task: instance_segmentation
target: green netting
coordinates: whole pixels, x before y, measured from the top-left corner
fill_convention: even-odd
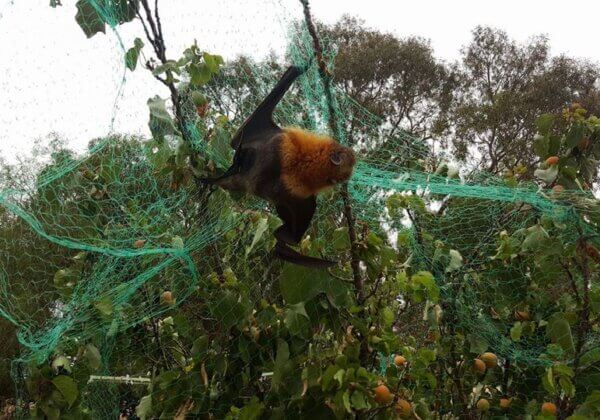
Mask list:
[[[178,179],[156,173],[176,150],[192,148],[202,162],[225,170],[231,161],[228,138],[275,82],[282,70],[247,61],[243,73],[226,67],[204,88],[204,94],[219,111],[205,120],[189,105],[184,120],[192,142],[189,146],[167,135],[163,142],[112,135],[96,141],[82,157],[67,153],[50,155],[49,164],[29,183],[0,190],[0,229],[9,230],[0,243],[0,314],[16,327],[22,352],[13,363],[13,373],[21,398],[27,399],[25,366],[46,361],[69,348],[92,340],[100,350],[102,362],[95,374],[105,377],[148,377],[153,374],[132,349],[147,349],[148,361],[157,357],[156,340],[171,324],[189,321],[167,317],[173,306],[165,304],[162,292],[170,291],[189,319],[197,319],[213,340],[227,340],[228,334],[210,320],[217,315],[226,326],[232,318],[249,316],[245,307],[255,307],[274,290],[283,266],[268,253],[274,242],[268,233],[279,222],[267,205],[258,199],[234,197],[218,190],[210,194],[197,188],[191,173],[182,170]],[[412,271],[431,270],[445,302],[454,302],[455,329],[485,342],[500,357],[521,365],[547,366],[545,335],[532,336],[519,341],[510,340],[506,324],[498,322],[490,312],[492,290],[501,295],[526,296],[531,269],[516,262],[509,271],[496,255],[503,231],[510,235],[539,221],[564,226],[561,232],[565,242],[574,242],[582,231],[595,236],[598,230],[582,216],[593,211],[588,196],[574,190],[555,195],[534,185],[510,186],[505,180],[474,172],[461,178],[432,173],[427,162],[430,157],[428,143],[404,134],[390,136],[381,120],[333,88],[335,117],[342,127],[337,137],[357,150],[359,161],[349,185],[351,203],[360,228],[386,238],[409,259]],[[277,109],[277,122],[327,133],[331,116],[316,62]],[[343,203],[338,190],[323,194],[303,251],[335,258],[348,250],[335,241],[344,230]],[[116,418],[126,395],[140,385],[102,380],[90,381],[83,398],[93,418]],[[289,25],[289,43],[285,63],[307,66],[313,55],[312,41],[303,24],[283,20],[273,25]],[[353,289],[343,286],[353,279],[348,263],[327,280],[334,302],[348,303]],[[126,20],[127,11],[113,5],[118,2],[90,1],[86,4],[102,15],[118,38],[118,24]],[[250,359],[265,356],[234,347],[220,348],[224,356],[233,351],[247,351],[247,366],[236,366],[229,380],[255,381],[258,373],[249,371]],[[449,271],[439,265],[435,248],[457,250],[463,258],[460,268]],[[236,113],[227,115],[228,104],[219,104],[224,86],[240,86]],[[425,205],[416,220],[409,217],[411,197],[419,197]],[[298,335],[298,340],[327,348],[327,339]],[[243,297],[238,301],[220,289],[222,283],[231,285]],[[380,354],[382,374],[390,363],[389,354]],[[326,43],[326,61],[332,64],[335,53]],[[365,268],[368,285],[378,275]],[[220,114],[230,117],[225,125],[215,122]],[[119,102],[126,78],[114,94]],[[422,231],[444,243],[424,240]],[[174,159],[171,166],[180,168],[188,164]]]

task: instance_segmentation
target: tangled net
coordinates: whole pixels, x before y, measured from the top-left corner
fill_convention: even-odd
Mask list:
[[[228,144],[230,135],[275,82],[280,70],[247,62],[243,73],[226,68],[206,86],[204,94],[220,111],[201,119],[193,109],[186,109],[185,121],[193,142],[185,146],[168,136],[161,141],[111,136],[96,141],[83,156],[57,152],[30,184],[0,190],[0,315],[15,326],[22,352],[12,365],[18,389],[25,399],[24,366],[42,363],[64,348],[93,340],[101,351],[101,372],[104,376],[147,376],[127,349],[150,345],[145,337],[147,322],[172,309],[161,301],[161,291],[171,291],[177,302],[219,319],[225,327],[233,325],[268,293],[281,264],[270,257],[270,230],[279,223],[262,200],[234,197],[220,190],[206,195],[184,176],[178,180],[156,173],[177,149],[192,148],[202,162],[222,169],[228,167],[232,154]],[[334,117],[315,62],[299,80],[293,94],[286,96],[275,113],[279,123],[327,133],[332,116],[343,125],[335,137],[359,151],[359,163],[349,184],[350,202],[360,226],[387,238],[410,257],[412,269],[432,271],[445,299],[457,299],[455,286],[461,283],[461,303],[456,308],[457,329],[469,332],[492,347],[499,356],[521,363],[544,365],[545,342],[534,339],[512,341],[489,313],[489,289],[516,301],[524,293],[529,273],[515,265],[508,275],[506,269],[496,271],[489,257],[497,252],[499,232],[514,232],[531,225],[533,220],[549,219],[566,226],[563,234],[575,241],[581,230],[593,235],[598,232],[581,218],[590,211],[585,196],[572,190],[562,193],[560,200],[548,197],[537,185],[510,187],[504,180],[479,173],[460,178],[425,171],[430,157],[428,144],[404,134],[390,135],[381,120],[332,87]],[[309,231],[308,251],[331,257],[347,251],[342,199],[336,191],[320,196],[318,212]],[[114,417],[121,399],[119,384],[92,381],[88,386],[87,403],[97,418]],[[310,64],[313,43],[304,25],[281,21],[289,30],[288,63],[301,66]],[[336,277],[310,275],[310,281],[319,282],[341,304],[352,301],[351,270],[335,269]],[[435,243],[424,241],[419,232],[427,232],[463,257],[461,265],[451,272],[435,268]],[[231,301],[231,295],[221,294],[219,300],[212,300],[215,279],[221,277],[238,284],[245,302]],[[107,2],[92,2],[107,18],[116,37],[120,11]],[[221,103],[224,86],[242,86],[238,103]],[[418,220],[409,220],[406,210],[418,195],[425,203]],[[326,44],[325,60],[331,64],[335,54]],[[117,101],[128,92],[121,84],[116,93]],[[215,121],[221,113],[230,119],[225,125]],[[227,331],[212,330],[212,334],[227,337]],[[117,51],[122,64],[127,49]],[[284,300],[294,304],[294,296],[286,295]],[[389,204],[395,200],[399,203],[395,211]],[[188,163],[173,161],[174,168]]]

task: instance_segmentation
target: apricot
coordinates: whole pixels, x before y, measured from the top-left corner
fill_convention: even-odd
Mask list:
[[[481,354],[480,358],[485,364],[487,368],[493,368],[497,366],[498,362],[497,356],[494,353],[488,352]]]
[[[551,402],[544,402],[541,407],[541,411],[543,415],[550,416],[555,416],[557,412],[557,408],[555,404]]]
[[[482,359],[476,358],[475,360],[474,358],[473,368],[476,372],[481,374],[485,373],[486,369],[486,365]]]
[[[387,386],[383,384],[381,384],[374,389],[375,395],[375,399],[378,403],[383,404],[389,404],[394,398],[393,394],[392,394]]]

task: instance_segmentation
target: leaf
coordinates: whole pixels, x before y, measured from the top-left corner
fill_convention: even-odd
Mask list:
[[[171,244],[173,248],[178,249],[182,249],[184,248],[184,244],[183,239],[179,236],[174,236],[171,240]]]
[[[556,392],[556,388],[553,375],[552,370],[551,368],[547,368],[543,376],[542,377],[542,385],[543,387],[546,391],[547,392],[551,394],[555,394]]]
[[[152,417],[152,399],[151,395],[146,395],[141,398],[139,403],[136,408],[136,415],[142,420],[148,419]]]
[[[63,395],[70,408],[77,399],[79,393],[78,390],[77,385],[71,377],[63,375],[59,375],[51,380],[54,385],[60,392]]]
[[[57,373],[62,369],[69,373],[72,371],[69,359],[67,357],[63,356],[58,356],[53,360],[52,365],[53,370]]]
[[[277,351],[275,360],[274,364],[274,368],[272,380],[272,387],[276,390],[282,385],[285,377],[289,369],[289,355],[290,357],[289,347],[288,343],[282,339],[277,339]]]
[[[212,74],[209,68],[206,64],[192,64],[188,67],[188,71],[190,75],[190,83],[195,86],[201,86],[207,83],[211,78]]]
[[[301,302],[294,305],[289,305],[288,309],[286,309],[285,315],[284,322],[289,331],[293,335],[302,335],[308,330],[309,322],[309,318],[307,314],[303,303]]]
[[[582,366],[591,365],[595,363],[600,362],[600,347],[597,347],[591,350],[590,350],[582,355],[580,361]]]
[[[333,248],[337,251],[341,251],[350,248],[350,242],[348,234],[348,227],[343,227],[341,228],[337,228],[333,233],[333,237],[332,244]]]
[[[570,326],[563,313],[554,313],[548,320],[548,324],[546,328],[547,336],[555,343],[559,344],[563,349],[567,353],[573,354],[575,350],[572,336]]]
[[[533,147],[535,154],[541,158],[545,158],[548,154],[549,144],[549,138],[546,136],[541,135],[537,134],[534,138]]]
[[[489,347],[488,341],[484,338],[477,334],[468,334],[468,338],[470,345],[470,352],[477,354],[480,354],[486,351]]]
[[[462,256],[457,250],[451,249],[449,252],[450,261],[447,266],[446,268],[446,272],[450,272],[454,271],[458,269],[462,266],[463,262],[463,258]]]
[[[527,229],[527,235],[523,241],[521,248],[523,252],[535,251],[546,245],[546,240],[549,236],[542,226],[538,225],[535,225]]]
[[[329,274],[324,270],[313,269],[289,264],[285,264],[280,277],[279,282],[281,293],[286,302],[290,304],[295,304],[301,302],[306,302],[319,294],[327,291],[326,284],[330,278]]]
[[[580,124],[574,124],[571,128],[565,137],[565,145],[569,148],[573,148],[577,146],[583,138],[585,133],[585,126]]]
[[[231,291],[226,290],[221,296],[217,297],[216,301],[211,304],[210,308],[212,316],[220,321],[222,329],[226,330],[240,323],[244,322],[249,310],[244,300],[240,299],[240,296]]]
[[[97,347],[90,343],[86,345],[86,350],[85,348],[84,356],[86,360],[89,367],[94,371],[99,370],[102,365],[102,361],[100,353]]]
[[[112,314],[114,309],[113,306],[112,302],[110,298],[105,296],[104,298],[94,304],[94,307],[104,316],[108,317]]]
[[[267,217],[262,217],[259,222],[256,228],[253,238],[252,242],[249,247],[246,248],[245,256],[248,257],[252,250],[260,240],[267,229],[268,227],[268,221]]]
[[[237,418],[240,420],[255,420],[260,419],[264,411],[265,407],[263,403],[261,403],[257,397],[254,397],[241,409]]]
[[[561,136],[551,135],[549,136],[548,149],[548,155],[553,156],[559,155],[558,154],[560,149],[561,141]]]
[[[541,114],[536,120],[536,126],[539,132],[544,136],[548,134],[554,122],[554,116],[551,114]]]
[[[168,112],[166,108],[166,101],[157,96],[147,100],[150,113],[149,126],[153,136],[154,136],[155,140],[163,140],[165,135],[175,133],[175,126],[173,120]]]
[[[370,407],[367,401],[368,401],[364,393],[359,390],[355,390],[352,394],[350,401],[353,407],[357,410],[362,410],[369,409]]]
[[[134,43],[134,47],[130,48],[127,52],[125,57],[126,65],[129,70],[134,71],[137,65],[139,55],[140,51],[144,44],[140,38],[135,38]]]
[[[75,19],[86,35],[89,38],[100,32],[105,33],[105,22],[88,0],[80,0],[76,4],[77,12]]]
[[[538,178],[549,184],[553,182],[558,174],[558,167],[557,165],[553,165],[547,169],[537,169],[534,171],[534,175]]]
[[[511,340],[516,342],[520,340],[522,332],[522,324],[520,321],[516,321],[510,330],[510,334]]]

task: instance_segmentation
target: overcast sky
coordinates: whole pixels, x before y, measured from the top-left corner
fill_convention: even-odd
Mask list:
[[[99,34],[88,41],[74,20],[75,0],[63,0],[64,7],[53,9],[48,6],[49,0],[0,0],[0,155],[10,156],[30,148],[35,138],[55,131],[66,138],[81,151],[89,139],[104,135],[111,131],[147,134],[147,98],[156,94],[166,97],[168,93],[144,71],[124,72],[119,41],[115,33]],[[326,22],[334,22],[345,13],[363,18],[369,26],[401,36],[419,35],[430,39],[438,57],[451,61],[459,57],[459,49],[469,41],[471,30],[478,24],[492,25],[507,30],[512,37],[522,41],[535,34],[548,34],[554,55],[563,53],[600,62],[599,33],[600,2],[596,0],[582,0],[576,2],[529,0],[478,1],[472,0],[422,0],[416,1],[388,0],[312,0],[313,17]],[[170,57],[175,57],[196,38],[202,49],[228,57],[244,53],[260,58],[272,50],[280,53],[286,45],[286,25],[293,19],[302,17],[298,0],[161,0],[161,13]],[[119,28],[119,35],[128,48],[135,37],[142,35],[140,24],[134,21]],[[118,94],[124,76],[126,80],[122,93]]]

